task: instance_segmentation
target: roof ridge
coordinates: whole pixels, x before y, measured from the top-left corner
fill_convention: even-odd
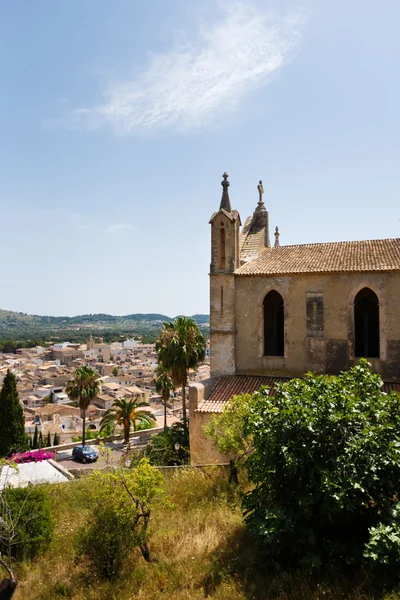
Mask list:
[[[247,261],[236,270],[237,275],[250,275],[261,274],[270,275],[304,273],[371,271],[379,272],[390,271],[400,271],[400,238],[385,238],[373,240],[362,240],[338,242],[322,242],[307,244],[297,244],[263,249],[261,253]]]
[[[316,242],[297,244],[293,244],[281,245],[277,247],[271,247],[270,250],[295,247],[316,246],[338,244],[355,244],[379,242],[390,242],[399,241],[400,243],[400,238],[375,238],[377,239],[357,240],[346,240],[340,241],[320,242]]]

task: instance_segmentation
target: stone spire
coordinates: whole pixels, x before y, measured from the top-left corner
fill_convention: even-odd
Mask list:
[[[274,247],[278,247],[280,246],[279,237],[280,235],[278,226],[276,226],[274,236],[275,234],[275,240]]]
[[[223,209],[228,212],[230,213],[231,211],[231,206],[229,197],[228,188],[230,184],[228,180],[229,175],[225,172],[224,172],[223,176],[223,180],[221,184],[223,188],[222,196],[220,206],[220,210]]]

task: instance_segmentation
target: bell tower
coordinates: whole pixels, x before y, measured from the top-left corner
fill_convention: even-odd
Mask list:
[[[239,251],[239,231],[241,223],[239,213],[231,208],[228,189],[230,185],[226,171],[221,184],[223,188],[219,211],[213,214],[210,220],[211,228],[210,298],[210,343],[211,347],[210,362],[211,376],[234,374],[236,370],[235,355],[236,322],[235,311],[235,270],[240,266]]]

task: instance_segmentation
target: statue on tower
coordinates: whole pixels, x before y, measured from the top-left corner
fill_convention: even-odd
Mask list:
[[[264,189],[262,184],[262,180],[260,180],[258,185],[257,188],[259,192],[259,203],[260,205],[263,201],[262,197],[264,193]]]

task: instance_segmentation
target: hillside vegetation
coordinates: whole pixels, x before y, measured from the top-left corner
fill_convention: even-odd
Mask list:
[[[148,314],[138,313],[121,316],[117,316],[106,314],[88,314],[71,317],[65,316],[56,317],[50,316],[29,315],[21,312],[14,312],[0,309],[0,342],[4,340],[14,340],[22,342],[35,341],[40,342],[51,341],[62,338],[72,342],[81,342],[91,333],[95,336],[103,337],[108,341],[114,341],[120,337],[133,336],[145,336],[145,341],[153,341],[159,334],[163,322],[172,322],[173,318],[162,314],[152,313]],[[197,314],[192,317],[206,333],[210,316]]]
[[[19,584],[14,600],[55,600],[61,598],[76,600],[130,600],[136,598],[151,600],[192,600],[208,598],[218,600],[374,600],[380,598],[395,600],[400,598],[396,593],[374,593],[369,582],[362,573],[350,575],[327,570],[323,575],[310,577],[293,572],[271,572],[266,570],[256,544],[245,531],[239,506],[240,490],[228,484],[226,472],[222,468],[215,467],[204,470],[187,468],[165,475],[167,489],[171,502],[155,507],[151,522],[151,533],[149,543],[155,562],[146,563],[137,549],[128,556],[122,575],[117,580],[110,582],[99,580],[84,562],[75,558],[77,533],[88,517],[87,505],[91,492],[88,478],[45,488],[50,497],[55,530],[53,542],[31,563],[26,563],[17,569]]]

